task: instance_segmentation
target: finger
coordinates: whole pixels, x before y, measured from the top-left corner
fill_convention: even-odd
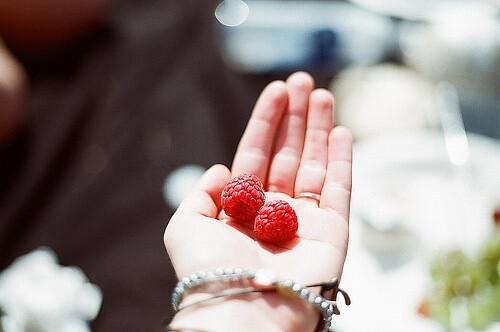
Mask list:
[[[222,191],[225,186],[230,179],[231,175],[230,171],[224,165],[214,165],[204,173],[204,174],[195,186],[181,203],[176,213],[188,213],[197,214],[212,218],[216,218],[220,209],[220,199]]]
[[[333,127],[333,96],[328,90],[322,89],[316,89],[311,94],[309,104],[309,108],[304,146],[295,184],[295,197],[300,193],[309,192],[320,194],[322,190],[326,173],[328,158],[328,136]]]
[[[314,86],[313,78],[309,74],[302,72],[298,72],[291,75],[288,79],[286,83],[288,94],[288,106],[286,111],[280,124],[276,138],[276,143],[270,167],[266,189],[269,191],[280,192],[293,196],[293,192],[296,175],[302,153],[307,117],[309,98]]]
[[[267,176],[267,172],[271,153],[273,147],[272,143],[275,139],[276,132],[288,101],[288,97],[286,87],[284,81],[276,81],[269,84],[263,91],[257,101],[244,133],[241,139],[234,158],[232,166],[232,174],[235,175],[246,172],[255,174],[264,183]]]
[[[348,222],[349,215],[351,191],[352,165],[352,139],[349,131],[345,127],[338,126],[331,131],[328,140],[328,158],[327,171],[323,188],[321,195],[320,207],[326,209],[330,209],[335,211]]]

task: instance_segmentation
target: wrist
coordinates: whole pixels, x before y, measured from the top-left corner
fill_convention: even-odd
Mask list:
[[[265,269],[256,271],[237,268],[219,269],[199,271],[181,279],[176,286],[172,295],[172,304],[176,312],[183,312],[176,316],[169,327],[176,330],[193,329],[203,330],[209,327],[218,331],[232,330],[237,327],[246,330],[254,330],[258,324],[258,330],[275,331],[312,331],[317,327],[326,332],[330,324],[332,315],[337,312],[336,301],[330,301],[319,295],[313,288],[319,288],[320,293],[326,287],[338,290],[338,282],[320,283],[304,287],[290,280],[279,280],[273,272]],[[187,326],[181,326],[187,322]],[[193,324],[197,326],[188,326]]]
[[[255,293],[242,295],[194,305],[179,312],[171,322],[170,327],[182,330],[187,329],[218,331],[252,330],[259,331],[313,331],[321,318],[319,312],[310,304],[299,298],[290,299],[273,292],[267,293]],[[185,299],[189,301],[189,297]]]

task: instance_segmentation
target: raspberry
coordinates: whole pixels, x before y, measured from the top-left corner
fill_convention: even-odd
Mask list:
[[[258,210],[265,203],[265,196],[263,186],[258,177],[252,174],[244,173],[232,179],[225,187],[221,196],[221,205],[227,215],[239,221],[247,222],[251,221],[253,222]]]
[[[290,240],[294,237],[298,228],[298,223],[296,214],[290,204],[282,200],[274,200],[263,205],[259,210],[254,222],[254,229],[259,240],[272,243],[277,244]]]

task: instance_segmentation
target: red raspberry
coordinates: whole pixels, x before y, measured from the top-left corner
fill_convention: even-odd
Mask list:
[[[254,229],[259,240],[272,243],[277,244],[290,240],[294,237],[298,228],[298,223],[296,214],[290,204],[282,200],[274,200],[263,205],[259,210],[254,223]]]
[[[265,196],[263,186],[258,177],[252,174],[244,173],[232,179],[225,187],[221,196],[221,205],[227,215],[239,221],[247,222],[251,221],[253,222],[258,210],[265,203]]]

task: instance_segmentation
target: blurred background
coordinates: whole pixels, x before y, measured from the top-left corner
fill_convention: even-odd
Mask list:
[[[500,3],[496,0],[353,0],[349,1],[279,0],[188,0],[0,1],[0,183],[0,272],[0,322],[37,331],[54,331],[56,324],[49,319],[60,314],[82,316],[78,331],[122,331],[157,330],[172,315],[167,299],[176,280],[162,244],[163,228],[187,190],[206,168],[217,162],[229,165],[258,93],[273,79],[283,79],[296,70],[310,71],[319,86],[332,90],[335,97],[336,123],[349,127],[355,139],[350,247],[341,284],[354,303],[333,320],[334,331],[385,331],[498,330],[500,318],[499,256],[500,162]],[[15,259],[42,246],[50,249],[27,256],[49,264],[51,273],[60,274],[57,264],[77,266],[80,274],[72,289],[93,283],[91,307],[54,297],[50,310],[40,304],[50,296],[42,291],[38,302],[23,296],[18,284],[7,282],[24,260],[13,265]],[[17,67],[17,90],[5,89],[4,76]],[[59,282],[49,283],[57,291]]]
[[[322,86],[331,90],[335,97],[336,123],[349,127],[355,139],[350,247],[342,283],[353,299],[353,305],[343,310],[333,321],[334,331],[385,331],[498,330],[500,326],[500,299],[499,276],[500,240],[498,228],[500,197],[500,4],[496,1],[437,0],[415,1],[393,0],[311,1],[257,1],[225,0],[215,10],[222,55],[225,64],[236,72],[259,77],[284,78],[290,71],[303,70],[311,72]]]

